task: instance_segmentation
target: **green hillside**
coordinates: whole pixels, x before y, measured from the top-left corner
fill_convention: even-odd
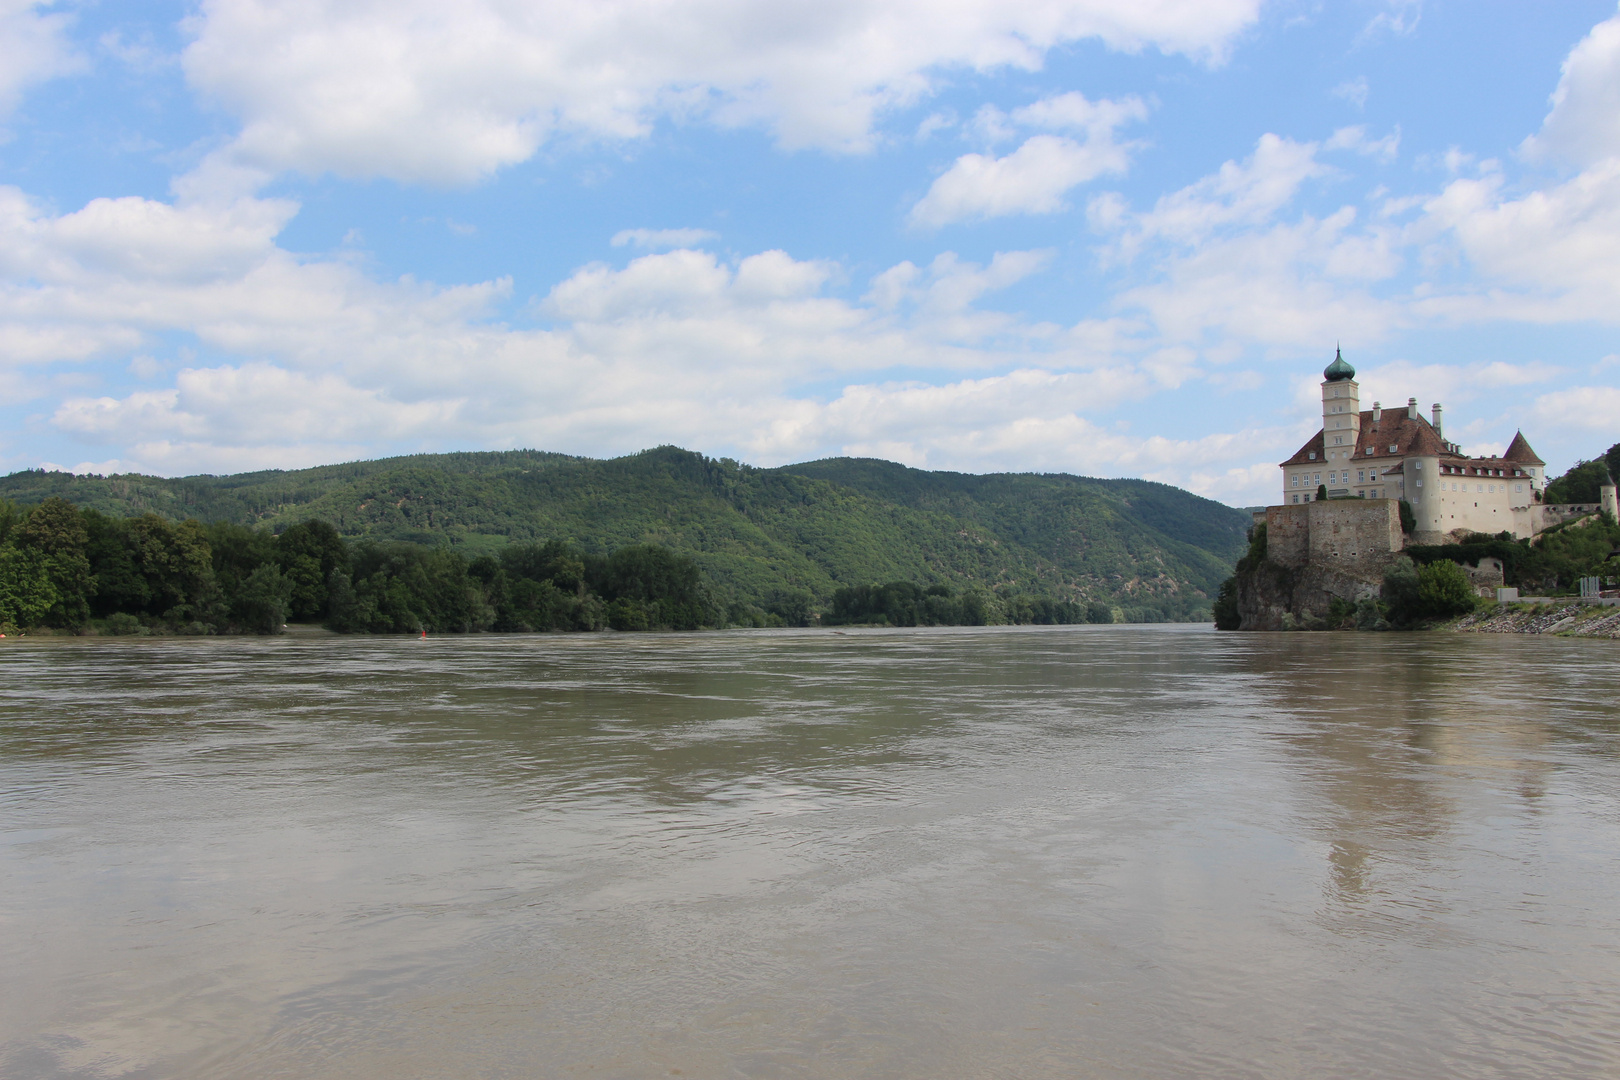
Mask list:
[[[974,475],[928,472],[871,459],[834,459],[763,470],[666,446],[620,459],[598,460],[531,451],[421,455],[298,470],[168,479],[138,475],[101,477],[31,471],[0,478],[0,497],[31,506],[52,495],[115,517],[155,512],[166,517],[267,527],[276,532],[312,517],[329,522],[345,537],[453,545],[469,555],[496,551],[511,542],[560,539],[601,554],[632,544],[655,543],[692,556],[722,596],[754,604],[798,588],[824,601],[839,587],[902,580],[1113,604],[1135,619],[1199,618],[1244,546],[1248,515],[1173,487],[1144,481],[1027,474]]]

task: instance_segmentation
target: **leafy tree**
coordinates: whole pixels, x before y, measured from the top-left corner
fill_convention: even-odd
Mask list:
[[[148,584],[148,612],[177,623],[206,617],[217,593],[213,572],[211,552],[201,524],[192,518],[176,524],[155,514],[145,514],[126,522],[126,528],[137,566]]]
[[[347,547],[332,524],[314,518],[288,528],[277,537],[274,544],[275,561],[292,583],[293,589],[289,603],[289,616],[299,620],[324,618],[329,612],[329,583],[334,572],[347,567],[350,558]]]
[[[42,554],[35,550],[18,548],[15,544],[0,543],[0,626],[8,626],[14,629],[32,627],[41,624],[56,605],[58,598]]]
[[[215,522],[205,526],[205,536],[210,548],[213,570],[217,584],[228,597],[236,594],[251,574],[261,566],[275,561],[276,549],[276,538],[266,530],[250,528],[229,522]]]
[[[1217,630],[1238,630],[1241,626],[1241,615],[1238,608],[1237,597],[1237,581],[1235,576],[1225,580],[1221,585],[1213,606],[1214,618],[1214,625]]]
[[[1386,573],[1381,596],[1390,622],[1400,626],[1410,626],[1427,620],[1448,618],[1472,611],[1477,603],[1477,597],[1467,575],[1455,561],[1441,560],[1419,566],[1403,555]],[[1369,613],[1358,612],[1359,617]]]
[[[1390,621],[1397,625],[1408,625],[1422,617],[1417,566],[1408,556],[1399,556],[1385,573],[1381,593],[1381,598]]]
[[[15,532],[20,526],[26,514],[24,510],[11,500],[4,498],[0,498],[0,544],[4,544],[10,540]]]
[[[792,627],[806,627],[812,624],[814,616],[814,597],[809,590],[802,588],[788,588],[775,592],[766,605],[765,613],[776,616],[781,625]]]
[[[277,634],[281,632],[296,586],[292,578],[284,573],[273,562],[264,562],[253,570],[237,590],[231,601],[230,612],[232,621],[243,629],[259,634]]]
[[[1457,563],[1448,560],[1433,563],[1418,568],[1418,602],[1424,615],[1434,618],[1446,618],[1467,613],[1476,607],[1477,596],[1467,575]]]
[[[1584,460],[1579,461],[1565,473],[1546,486],[1544,500],[1551,504],[1596,503],[1600,500],[1600,486],[1609,481],[1611,471],[1604,459],[1590,461]]]
[[[604,561],[586,564],[588,581],[609,605],[610,620],[615,610],[625,613],[645,610],[648,627],[689,630],[716,623],[718,618],[703,587],[701,574],[694,560],[658,545],[642,544],[618,549]],[[620,600],[634,601],[632,605],[614,608],[613,604]],[[635,620],[638,616],[623,614],[624,618]]]
[[[55,598],[41,622],[59,628],[78,628],[90,618],[89,600],[96,587],[86,552],[89,539],[83,516],[77,508],[62,498],[53,496],[34,507],[16,530],[18,547],[38,554]]]

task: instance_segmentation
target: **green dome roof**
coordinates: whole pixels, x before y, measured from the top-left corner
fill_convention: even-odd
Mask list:
[[[1342,353],[1336,348],[1336,358],[1324,371],[1324,380],[1331,382],[1350,380],[1355,377],[1355,369],[1342,358]]]

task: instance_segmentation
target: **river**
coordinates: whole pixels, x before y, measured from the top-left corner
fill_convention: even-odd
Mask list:
[[[1620,648],[1608,641],[1446,634],[1219,634],[1199,626],[632,635],[9,641],[0,644],[0,1074],[10,1078],[713,1078],[1614,1077],[1620,1071]]]

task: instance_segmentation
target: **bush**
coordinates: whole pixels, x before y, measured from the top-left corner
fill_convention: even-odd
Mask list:
[[[147,629],[135,615],[124,612],[115,612],[106,619],[103,624],[103,629],[106,634],[117,636],[142,635],[149,633]]]
[[[1450,618],[1473,610],[1478,602],[1473,587],[1466,574],[1457,563],[1441,560],[1419,567],[1403,555],[1386,573],[1382,596],[1390,622],[1402,626],[1410,626],[1429,620]]]
[[[1468,613],[1477,605],[1477,596],[1467,575],[1457,563],[1443,560],[1418,568],[1418,601],[1425,615],[1431,618],[1448,618]]]

